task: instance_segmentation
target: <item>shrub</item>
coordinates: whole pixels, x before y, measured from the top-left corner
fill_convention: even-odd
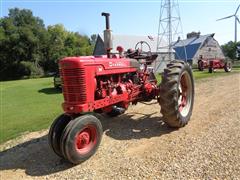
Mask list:
[[[44,74],[42,69],[39,65],[35,65],[35,63],[31,62],[23,61],[19,63],[14,63],[8,66],[4,67],[4,69],[1,69],[0,74],[0,80],[9,80],[18,79],[34,77],[40,77]]]
[[[26,61],[22,61],[20,64],[20,66],[22,69],[21,71],[23,76],[28,77],[28,78],[31,77],[38,77],[43,76],[44,73],[42,68],[36,63]]]

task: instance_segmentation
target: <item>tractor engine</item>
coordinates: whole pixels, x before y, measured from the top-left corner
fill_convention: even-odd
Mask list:
[[[117,114],[124,112],[131,101],[134,104],[142,100],[153,100],[157,95],[157,82],[152,71],[148,71],[147,65],[151,64],[157,57],[157,55],[152,53],[149,45],[145,42],[140,42],[136,45],[135,50],[129,49],[123,56],[123,48],[120,46],[116,47],[120,54],[111,54],[112,46],[112,37],[110,27],[109,18],[110,14],[106,13],[101,14],[106,17],[106,30],[104,30],[104,44],[107,56],[68,57],[61,60],[59,64],[61,78],[62,76],[64,101],[63,106],[64,111],[69,114],[80,114],[93,111]],[[141,49],[136,47],[140,44],[147,44],[149,51],[147,54],[142,52]]]
[[[146,68],[146,64],[141,63],[135,59],[116,57],[110,59],[104,56],[95,57],[91,57],[69,57],[65,58],[60,61],[60,72],[63,84],[63,90],[64,100],[63,107],[64,111],[70,114],[79,114],[92,111],[103,112],[107,113],[113,111],[113,108],[122,108],[123,113],[128,106],[130,102],[144,101],[154,99],[157,95],[157,82],[155,78],[151,78],[151,72]],[[141,68],[143,64],[144,69]]]

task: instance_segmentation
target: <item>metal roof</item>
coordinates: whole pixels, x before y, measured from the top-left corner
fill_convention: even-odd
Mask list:
[[[124,48],[125,52],[126,50],[131,48],[134,49],[136,44],[141,41],[145,41],[150,45],[151,49],[152,52],[156,52],[157,46],[157,37],[150,36],[146,36],[128,35],[119,35],[113,34],[113,48],[112,52],[117,52],[116,50],[117,46],[121,46]],[[160,52],[165,53],[169,52],[167,48],[164,48],[160,50]],[[149,51],[147,46],[145,45],[143,45],[143,51]],[[102,34],[99,34],[99,36],[103,42],[103,38],[104,39]],[[167,46],[165,42],[163,42],[162,41],[161,46]]]
[[[178,41],[174,43],[174,47],[180,47],[190,45],[197,44],[201,43],[201,44],[205,42],[208,37],[212,37],[214,36],[214,32],[213,34],[201,35],[198,37],[194,37],[183,40]]]
[[[194,37],[183,40],[178,41],[174,43],[173,44],[173,49],[175,50],[176,54],[176,59],[180,59],[187,60],[185,59],[189,60],[193,58],[198,50],[198,49],[202,47],[204,43],[209,37],[213,37],[214,36],[214,32],[213,34],[201,35],[197,37]],[[186,55],[184,54],[187,54],[187,58]],[[186,50],[186,53],[185,52]]]

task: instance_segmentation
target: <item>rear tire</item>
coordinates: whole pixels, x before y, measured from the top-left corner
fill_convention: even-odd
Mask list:
[[[214,71],[213,67],[209,67],[208,73],[209,71],[209,73],[213,73]]]
[[[232,68],[232,63],[230,62],[226,62],[224,66],[225,73],[226,72],[231,72]]]
[[[64,157],[69,161],[74,164],[78,164],[86,160],[91,157],[95,153],[99,146],[101,141],[103,131],[102,128],[101,122],[95,117],[91,115],[84,115],[74,119],[66,126],[62,135],[60,145],[61,143],[61,150],[62,152]]]
[[[53,150],[59,157],[63,157],[62,153],[60,149],[60,140],[62,133],[64,129],[70,121],[71,121],[72,117],[65,114],[63,114],[61,115],[55,119],[50,128],[48,135],[48,141],[50,146]]]
[[[192,114],[193,105],[194,99],[194,82],[192,72],[189,66],[185,62],[181,61],[174,61],[168,64],[166,70],[165,68],[162,77],[162,81],[160,85],[160,96],[159,101],[161,108],[161,112],[163,116],[163,121],[171,127],[177,127],[177,128],[185,126],[188,122]]]

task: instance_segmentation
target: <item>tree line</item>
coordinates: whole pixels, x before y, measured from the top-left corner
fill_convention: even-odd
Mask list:
[[[32,11],[27,9],[22,9],[14,8],[9,10],[9,15],[0,19],[0,80],[20,79],[24,77],[37,77],[45,75],[58,70],[58,60],[67,56],[78,56],[91,55],[96,39],[96,35],[92,35],[90,38],[86,36],[82,35],[77,32],[70,32],[65,29],[63,25],[58,24],[45,27],[44,23],[42,19],[33,15]],[[236,50],[238,45],[240,50],[240,43],[230,42],[222,46],[224,54],[231,59],[236,59]],[[240,59],[240,52],[238,52],[238,59]]]
[[[58,60],[67,56],[78,56],[91,55],[93,50],[94,43],[96,40],[96,35],[92,35],[90,38],[77,32],[70,32],[65,29],[63,25],[58,24],[45,27],[43,20],[38,17],[33,16],[32,10],[13,8],[9,10],[9,15],[0,19],[0,80],[19,79],[25,77],[37,77],[45,75],[51,72],[56,72],[58,69]]]
[[[240,60],[240,41],[236,42],[231,41],[221,46],[223,51],[224,55],[232,60]]]

